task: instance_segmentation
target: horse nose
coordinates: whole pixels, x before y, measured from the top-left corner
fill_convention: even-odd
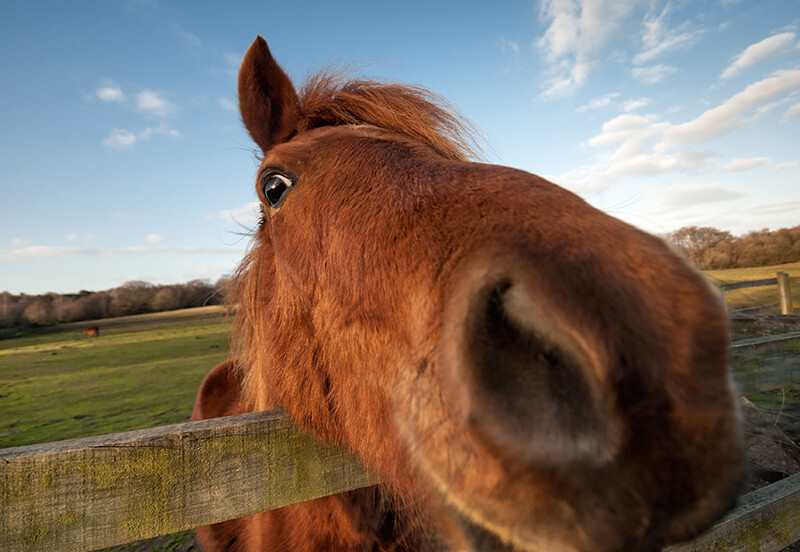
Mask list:
[[[577,462],[596,465],[611,461],[617,449],[617,426],[611,402],[606,398],[599,372],[597,352],[589,349],[558,308],[536,284],[534,273],[513,257],[504,259],[493,259],[488,263],[470,263],[453,278],[444,318],[442,364],[453,404],[466,426],[508,457],[542,465],[551,465]]]

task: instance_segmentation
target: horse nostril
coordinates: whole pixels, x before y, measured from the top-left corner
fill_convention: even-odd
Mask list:
[[[576,346],[571,347],[568,340],[552,338],[552,328],[542,331],[521,319],[519,311],[526,303],[534,300],[523,284],[506,278],[486,284],[472,296],[463,325],[463,341],[458,349],[467,385],[468,418],[471,426],[506,453],[530,462],[545,464],[561,464],[579,462],[595,465],[608,463],[613,453],[609,416],[593,388],[598,386],[593,380],[594,376]]]

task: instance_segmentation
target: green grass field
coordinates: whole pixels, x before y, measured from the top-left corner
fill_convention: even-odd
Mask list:
[[[733,269],[710,271],[706,273],[715,283],[720,284],[774,278],[777,272],[786,272],[792,277],[800,277],[800,262],[780,265],[752,268]],[[772,305],[760,311],[764,313],[779,313],[779,307],[775,305],[779,302],[778,290],[776,285],[770,286],[733,290],[725,292],[729,311],[731,311],[763,305]],[[794,282],[792,286],[792,296],[796,312],[800,312],[800,282]]]
[[[223,307],[203,307],[194,309],[61,325],[49,328],[33,329],[0,340],[0,448],[150,427],[188,420],[196,391],[206,372],[218,362],[228,357],[229,324]],[[100,326],[100,337],[87,339],[81,329],[92,325]]]

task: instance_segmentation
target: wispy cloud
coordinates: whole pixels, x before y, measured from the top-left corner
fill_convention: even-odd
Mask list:
[[[741,172],[753,169],[757,167],[769,164],[772,161],[767,157],[759,157],[755,158],[739,159],[734,159],[725,165],[724,169],[733,172]]]
[[[30,240],[21,238],[13,238],[10,240],[13,247],[23,247],[31,243]]]
[[[729,188],[720,183],[712,183],[710,184],[687,184],[671,186],[664,191],[659,199],[658,209],[662,211],[667,211],[684,208],[690,206],[701,204],[738,199],[747,195],[747,192],[742,191]]]
[[[219,103],[222,108],[227,111],[231,111],[235,112],[238,108],[237,103],[229,98],[225,97],[219,97]]]
[[[618,97],[620,93],[612,92],[599,97],[594,99],[580,107],[575,112],[584,112],[608,107],[612,105],[614,99]]]
[[[800,164],[796,161],[791,161],[793,162],[789,162],[777,164],[770,169],[770,173],[780,172],[797,168]]]
[[[165,242],[166,236],[162,234],[152,233],[154,234],[148,234],[145,238],[145,242],[156,245]]]
[[[796,35],[792,32],[787,32],[774,35],[749,46],[742,52],[737,57],[724,71],[721,76],[722,79],[727,79],[735,76],[739,74],[741,70],[756,64],[764,60],[784,52],[788,51],[794,47]]]
[[[110,134],[102,140],[102,144],[107,147],[112,149],[119,150],[132,149],[137,139],[135,135],[129,131],[124,129],[112,128]]]
[[[632,76],[638,80],[646,84],[655,84],[663,81],[667,77],[677,71],[675,67],[663,64],[658,64],[658,65],[646,67],[634,67],[632,70]]]
[[[192,52],[195,53],[202,47],[202,42],[200,38],[194,34],[183,29],[180,25],[175,24],[171,26],[172,32],[189,47]]]
[[[645,97],[640,98],[628,100],[623,103],[623,109],[625,112],[629,112],[637,110],[641,108],[645,107],[650,104],[650,99]]]
[[[130,131],[123,129],[113,128],[108,136],[102,140],[102,144],[110,149],[121,150],[128,150],[133,148],[137,141],[147,139],[154,135],[160,135],[170,137],[181,137],[180,131],[161,125],[157,127],[147,127],[136,134]]]
[[[704,32],[702,29],[692,29],[688,23],[684,23],[676,28],[672,29],[668,28],[667,21],[672,4],[668,2],[658,15],[651,13],[644,19],[642,39],[645,49],[632,59],[635,64],[649,63],[656,58],[670,52],[686,50],[692,46],[700,39]]]
[[[105,102],[116,103],[122,103],[126,101],[127,97],[121,89],[114,85],[100,87],[96,91],[96,96],[101,100]]]
[[[791,70],[776,73],[772,76],[747,86],[743,91],[733,96],[722,104],[706,111],[692,121],[673,126],[666,131],[663,143],[663,147],[671,147],[709,139],[719,137],[744,124],[753,122],[758,118],[759,112],[748,119],[745,116],[766,105],[774,99],[800,88],[800,70]]]
[[[585,84],[593,61],[599,54],[602,49],[622,28],[624,23],[642,0],[542,0],[539,18],[547,27],[544,33],[536,42],[550,66],[551,77],[540,97],[546,99],[569,95]]]
[[[800,104],[796,104],[791,106],[789,110],[785,113],[782,119],[784,122],[793,119],[800,117]]]
[[[511,40],[501,36],[500,39],[500,47],[501,53],[505,54],[508,53],[519,54],[520,48],[518,41]]]
[[[260,204],[257,200],[253,202],[249,202],[239,207],[231,209],[219,210],[215,214],[204,217],[205,220],[220,219],[226,220],[248,227],[252,227],[258,222],[260,215]]]
[[[171,103],[152,90],[143,90],[136,95],[136,109],[143,113],[154,115],[158,117],[164,117],[176,111],[176,106]]]
[[[751,209],[749,212],[756,215],[765,215],[776,214],[796,210],[800,210],[800,201],[789,202],[776,204],[768,204],[759,206]]]
[[[29,246],[24,248],[8,249],[0,249],[0,259],[7,260],[42,259],[56,257],[104,257],[158,255],[229,255],[235,251],[231,248],[185,247],[158,247],[146,246],[115,248],[96,248],[61,246]]]

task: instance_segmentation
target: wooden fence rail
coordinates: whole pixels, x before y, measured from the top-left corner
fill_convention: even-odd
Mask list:
[[[334,447],[322,445],[298,430],[286,415],[276,410],[73,440],[0,450],[0,551],[39,551],[92,550],[210,524],[379,483],[354,457]],[[710,531],[693,542],[671,548],[671,552],[726,550],[776,551],[800,539],[800,474],[741,497],[738,507]],[[731,365],[743,395],[800,382],[800,357],[791,351],[800,347],[800,331],[796,333],[737,342],[731,346]]]
[[[776,277],[765,279],[724,284],[719,286],[722,291],[729,291],[747,288],[777,285],[779,293],[781,314],[787,315],[793,313],[793,308],[791,292],[791,282],[799,280],[799,278],[792,278],[785,272],[777,272]],[[741,309],[745,311],[751,309]]]

